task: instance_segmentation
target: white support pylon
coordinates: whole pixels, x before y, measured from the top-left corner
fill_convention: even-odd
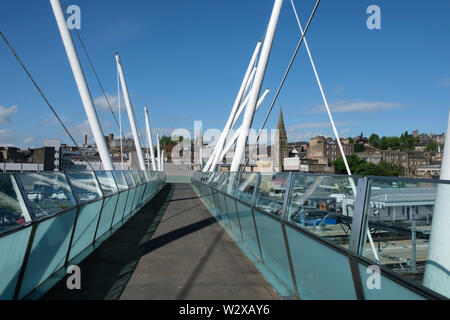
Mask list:
[[[224,144],[237,110],[242,100],[245,90],[248,89],[249,80],[256,61],[261,47],[262,41],[259,41],[256,46],[245,74],[239,90],[237,95],[229,117],[220,136],[213,152],[210,158],[202,171],[204,172],[208,171],[212,167],[213,171],[214,170],[213,162],[218,163],[218,158],[223,148]]]
[[[153,171],[156,171],[156,165],[154,152],[153,148],[153,144],[151,132],[151,128],[150,123],[148,109],[146,105],[144,108],[145,113],[146,127],[147,137],[150,151],[152,166]]]
[[[450,203],[450,184],[446,184],[440,183],[437,187],[430,238],[424,276],[423,285],[449,298],[450,298],[450,231],[450,217],[449,213]],[[449,111],[441,169],[440,176],[440,180],[450,180],[450,113]]]
[[[335,137],[343,159],[348,175],[351,176],[352,174],[349,166],[347,160],[339,135],[332,116],[321,82],[313,59],[307,42],[306,37],[304,37],[305,48],[306,48],[315,76],[327,111],[332,127]],[[379,257],[374,245],[370,230],[367,230],[367,236],[369,241],[375,258],[377,262],[380,262]],[[304,34],[293,0],[290,0],[292,5],[293,10],[302,36]],[[353,178],[349,178],[349,182],[351,186],[354,196],[356,197],[357,190]]]
[[[160,141],[159,134],[157,134],[157,148],[158,164],[158,171],[161,171],[161,158]]]
[[[231,148],[232,147],[239,136],[240,134],[241,128],[239,128],[235,133],[231,140],[227,141],[227,144],[223,149],[219,159],[223,159],[223,158],[226,154]],[[263,102],[265,98],[270,91],[271,90],[267,89],[266,90],[259,100],[257,106],[256,111],[258,110],[260,106]],[[237,121],[238,117],[237,119],[234,119]],[[234,123],[233,126],[234,128]]]
[[[89,90],[81,64],[71,36],[67,26],[66,18],[63,11],[59,0],[50,0],[50,1],[66,52],[70,63],[75,80],[88,120],[96,145],[98,149],[103,166],[105,170],[114,170],[113,165],[102,129],[95,109],[91,94]]]
[[[145,170],[145,162],[142,149],[141,144],[136,125],[133,108],[131,102],[126,82],[124,75],[122,66],[119,54],[116,51],[115,55],[117,66],[119,73],[123,94],[131,128],[134,139],[137,154],[139,163],[141,170]]]
[[[245,112],[242,124],[242,131],[238,139],[235,153],[230,170],[232,172],[237,172],[244,157],[246,142],[247,144],[248,135],[253,119],[258,99],[264,78],[272,46],[274,37],[278,22],[283,0],[275,0],[271,16],[267,29],[266,34],[258,63],[254,81],[250,95],[250,99]]]

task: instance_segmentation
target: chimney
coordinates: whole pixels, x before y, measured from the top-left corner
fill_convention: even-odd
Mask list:
[[[82,146],[87,147],[87,136],[88,138],[87,134],[85,134],[84,139],[84,145]]]

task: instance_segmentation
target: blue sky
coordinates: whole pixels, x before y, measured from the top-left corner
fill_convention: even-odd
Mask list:
[[[149,104],[153,131],[169,135],[174,128],[185,128],[193,132],[194,120],[203,120],[203,132],[210,128],[222,129],[231,108],[244,73],[256,43],[264,34],[273,5],[270,0],[179,0],[167,1],[145,0],[65,0],[65,4],[75,4],[81,7],[81,34],[106,90],[112,96],[117,95],[116,72],[114,50],[120,53],[139,127],[144,128],[143,105]],[[405,130],[440,133],[445,130],[450,102],[450,18],[450,2],[445,0],[415,1],[346,0],[340,1],[322,0],[311,26],[307,39],[339,130],[345,136],[355,136],[361,134],[398,135]],[[79,142],[88,129],[86,118],[54,18],[49,1],[2,1],[0,12],[0,27]],[[0,145],[41,146],[44,138],[61,138],[63,142],[70,142],[6,46],[2,41],[0,47]],[[302,46],[268,123],[268,128],[275,128],[280,106],[282,105],[289,141],[303,140],[319,134],[331,135],[331,129],[306,51]],[[259,128],[300,36],[289,0],[284,2],[263,87],[272,91],[255,117],[254,127]],[[101,91],[83,53],[79,53],[93,97],[97,99],[98,113],[105,133],[119,133],[110,113],[101,102]],[[376,3],[381,9],[381,30],[369,30],[366,26],[366,7]],[[316,1],[295,0],[301,20],[304,26]],[[124,132],[129,132],[128,117],[123,113]],[[74,34],[75,45],[80,48]]]

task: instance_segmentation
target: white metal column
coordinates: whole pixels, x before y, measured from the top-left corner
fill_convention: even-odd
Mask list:
[[[423,284],[427,287],[447,297],[450,297],[450,217],[449,213],[450,203],[450,184],[438,184],[434,208],[431,232]],[[440,175],[440,180],[450,180],[450,111],[449,113],[442,163]]]
[[[157,148],[158,164],[158,171],[161,171],[161,156],[160,145],[160,141],[159,134],[157,134]]]
[[[156,165],[152,139],[150,122],[149,117],[148,110],[147,106],[144,107],[145,113],[146,127],[148,142],[149,140],[149,145],[151,157],[153,171],[156,171]]]
[[[72,70],[76,83],[87,117],[97,147],[105,170],[113,170],[113,165],[105,139],[94,105],[79,59],[72,39],[66,23],[66,19],[59,0],[50,0],[50,1],[56,20],[63,42]]]
[[[134,139],[135,143],[136,151],[138,157],[139,163],[141,170],[145,170],[145,163],[142,149],[140,140],[136,126],[134,114],[129,95],[126,82],[123,71],[119,54],[116,51],[115,56],[118,70],[119,70],[120,79],[122,87],[125,103]]]
[[[249,131],[252,124],[257,102],[260,92],[268,62],[279,17],[283,1],[284,0],[275,0],[273,9],[262,48],[253,85],[250,94],[250,99],[245,112],[242,125],[242,130],[237,142],[237,146],[230,170],[232,172],[237,172],[245,153],[245,148],[247,141]]]
[[[202,171],[206,172],[210,167],[213,171],[215,168],[215,164],[217,164],[219,157],[224,146],[225,141],[238,108],[242,100],[245,90],[248,89],[249,79],[251,75],[262,43],[263,42],[259,41],[256,46],[249,64],[239,90],[233,106],[229,117],[221,134],[213,152],[210,158]]]

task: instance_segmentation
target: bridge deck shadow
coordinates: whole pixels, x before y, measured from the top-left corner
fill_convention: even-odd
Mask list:
[[[89,256],[79,264],[81,272],[81,290],[68,290],[66,284],[67,276],[48,292],[42,299],[279,299],[279,297],[228,235],[210,214],[195,194],[189,184],[168,184],[161,192]]]

